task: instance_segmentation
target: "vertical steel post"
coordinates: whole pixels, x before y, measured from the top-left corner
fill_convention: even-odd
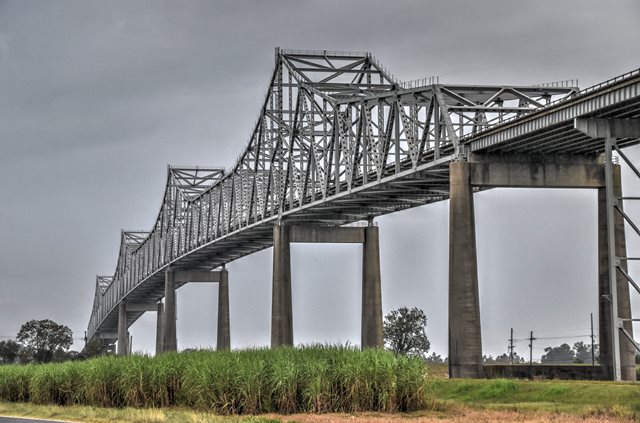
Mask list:
[[[605,186],[606,208],[607,234],[608,267],[611,308],[611,330],[613,377],[616,381],[621,380],[620,348],[619,339],[619,330],[620,324],[618,310],[617,279],[617,258],[615,248],[615,244],[614,207],[615,203],[613,181],[612,149],[616,139],[611,136],[609,127],[605,136]]]
[[[590,314],[591,330],[591,336],[590,334],[591,340],[591,350],[592,362],[592,366],[595,366],[595,360],[594,341],[594,337],[593,318],[593,313]]]
[[[532,366],[532,358],[533,340],[535,339],[533,336],[533,331],[530,332],[530,339],[529,337],[530,344],[529,342],[530,356],[529,365]]]
[[[510,333],[510,337],[509,342],[510,340],[509,347],[509,357],[510,365],[513,365],[513,354],[514,350],[513,337],[513,328],[511,328]]]

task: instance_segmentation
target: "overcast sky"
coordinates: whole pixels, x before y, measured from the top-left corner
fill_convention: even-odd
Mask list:
[[[402,81],[436,75],[445,83],[488,84],[527,84],[578,78],[583,88],[640,67],[640,3],[636,1],[446,1],[108,1],[0,1],[0,338],[14,336],[21,324],[30,319],[49,318],[69,326],[79,339],[87,327],[97,274],[112,274],[116,265],[121,229],[150,229],[161,204],[167,164],[231,166],[245,145],[265,94],[274,59],[274,48],[370,51]],[[596,192],[582,190],[533,190],[499,189],[475,195],[483,344],[486,355],[505,353],[510,326],[520,339],[532,330],[540,337],[578,336],[589,333],[589,312],[597,315]],[[447,343],[448,202],[443,202],[379,218],[384,313],[401,306],[418,306],[426,311],[432,349],[445,356]],[[292,250],[294,334],[295,342],[360,342],[360,245],[293,245]],[[233,348],[269,344],[272,254],[269,249],[230,264],[231,334]],[[217,286],[193,283],[178,290],[178,340],[180,348],[215,345]],[[131,327],[134,351],[154,351],[155,313],[149,313]],[[640,194],[640,185],[625,171],[625,194]],[[536,342],[536,356],[544,346],[589,339],[585,337]],[[640,253],[640,243],[628,232],[630,248]],[[527,354],[526,342],[518,342],[516,352]],[[640,150],[631,150],[632,157],[640,160]],[[640,307],[633,294],[636,318]],[[640,219],[640,207],[630,209]]]

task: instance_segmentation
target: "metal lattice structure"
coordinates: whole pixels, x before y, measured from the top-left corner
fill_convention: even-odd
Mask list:
[[[247,146],[235,164],[226,173],[222,168],[169,167],[164,198],[155,224],[150,232],[122,232],[119,260],[113,277],[99,277],[87,336],[113,340],[117,322],[117,306],[123,300],[155,302],[163,297],[163,270],[166,266],[211,269],[272,245],[272,224],[283,219],[319,225],[341,225],[449,198],[449,163],[478,151],[543,152],[550,154],[600,154],[603,144],[573,129],[573,117],[588,115],[607,117],[636,117],[640,115],[640,75],[637,71],[582,92],[571,82],[516,86],[441,85],[436,77],[409,83],[398,82],[370,53],[276,50],[275,65],[257,121],[252,129]],[[636,143],[638,139],[622,139],[617,143],[622,147]],[[132,322],[140,316],[135,314],[127,317]]]

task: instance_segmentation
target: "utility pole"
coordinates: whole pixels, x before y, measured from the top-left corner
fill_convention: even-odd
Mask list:
[[[536,338],[533,337],[533,331],[530,332],[529,344],[530,352],[530,356],[529,365],[532,366],[532,354],[533,342]]]
[[[514,350],[513,333],[513,329],[512,327],[510,332],[509,347],[509,357],[510,365],[513,365],[513,354]]]
[[[594,342],[594,336],[593,317],[593,313],[590,314],[591,322],[591,336],[590,334],[591,340],[591,350],[592,362],[592,366],[595,366],[595,352],[594,347],[595,343]]]

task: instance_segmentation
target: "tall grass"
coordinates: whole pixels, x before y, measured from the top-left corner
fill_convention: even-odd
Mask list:
[[[164,354],[158,357],[137,356],[125,357],[103,357],[81,362],[18,366],[0,366],[0,400],[66,405],[76,404],[104,407],[156,407],[181,406],[223,414],[256,414],[272,412],[287,413],[301,412],[406,411],[424,408],[426,404],[426,366],[421,360],[397,356],[382,350],[367,350],[363,352],[349,347],[314,346],[296,349],[290,348],[220,352],[197,352]]]

